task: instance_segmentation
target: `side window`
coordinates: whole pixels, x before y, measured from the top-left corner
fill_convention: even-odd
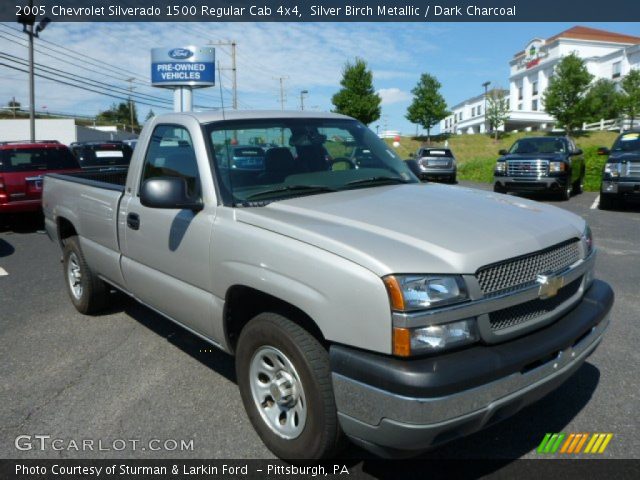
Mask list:
[[[166,177],[180,177],[186,180],[189,195],[196,198],[201,194],[199,174],[195,152],[189,132],[186,128],[174,125],[159,125],[154,129],[144,162],[141,183],[151,178]]]

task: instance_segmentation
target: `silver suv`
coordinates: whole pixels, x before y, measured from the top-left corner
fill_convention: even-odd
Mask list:
[[[457,170],[456,160],[452,152],[449,148],[440,148],[422,147],[417,152],[416,157],[416,161],[418,168],[418,175],[421,180],[425,180],[430,179],[444,181],[448,183],[455,183]]]

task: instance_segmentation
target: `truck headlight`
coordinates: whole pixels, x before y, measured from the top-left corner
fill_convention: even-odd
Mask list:
[[[589,256],[593,251],[594,246],[593,243],[593,238],[591,230],[587,224],[583,233],[582,237],[582,241],[584,246],[585,258]]]
[[[395,327],[393,333],[393,354],[403,357],[427,353],[434,353],[468,344],[473,343],[479,340],[479,335],[475,319],[468,319],[449,323],[410,329]]]
[[[427,309],[468,300],[468,296],[464,280],[458,275],[391,275],[383,278],[389,296],[392,309],[398,311],[409,311]]]
[[[497,162],[495,168],[495,172],[498,173],[505,173],[506,171],[506,162]]]
[[[606,163],[604,169],[604,174],[608,174],[612,177],[619,177],[621,173],[622,167],[623,166],[619,163]]]
[[[549,163],[549,172],[552,173],[557,173],[564,172],[566,169],[566,163],[557,161],[553,161]]]

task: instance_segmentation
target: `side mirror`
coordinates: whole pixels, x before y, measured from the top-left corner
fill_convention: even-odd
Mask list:
[[[608,155],[610,154],[610,150],[608,148],[604,147],[599,147],[597,151],[597,154],[600,155]]]
[[[499,155],[503,156],[508,154],[507,150],[506,149],[502,149],[498,151]]]
[[[405,161],[408,167],[414,175],[420,179],[420,177],[421,171],[417,161],[413,159],[409,159]]]
[[[410,154],[409,152],[409,157],[411,158],[415,158],[416,154],[412,152]]]
[[[578,148],[579,149],[577,149],[571,153],[571,155],[576,156],[581,155],[583,154],[583,150]]]
[[[189,196],[187,189],[187,184],[185,179],[180,177],[157,177],[145,181],[142,185],[140,192],[140,201],[143,206],[151,208],[172,209],[186,209],[194,211],[199,211],[204,207],[203,202],[199,199],[194,199]]]

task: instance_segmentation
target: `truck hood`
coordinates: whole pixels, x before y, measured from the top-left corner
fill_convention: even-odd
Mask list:
[[[563,161],[567,155],[562,153],[529,153],[527,154],[508,154],[501,157],[502,160],[538,160],[559,161]]]
[[[579,238],[585,227],[584,219],[561,209],[521,198],[473,189],[435,184],[411,184],[361,189],[315,195],[273,202],[264,207],[236,209],[237,221],[281,234],[315,246],[350,260],[382,276],[391,273],[451,273],[472,274],[481,266],[542,249],[572,238]]]
[[[630,152],[612,152],[607,162],[630,162],[635,163],[640,162],[640,151],[634,151]]]

